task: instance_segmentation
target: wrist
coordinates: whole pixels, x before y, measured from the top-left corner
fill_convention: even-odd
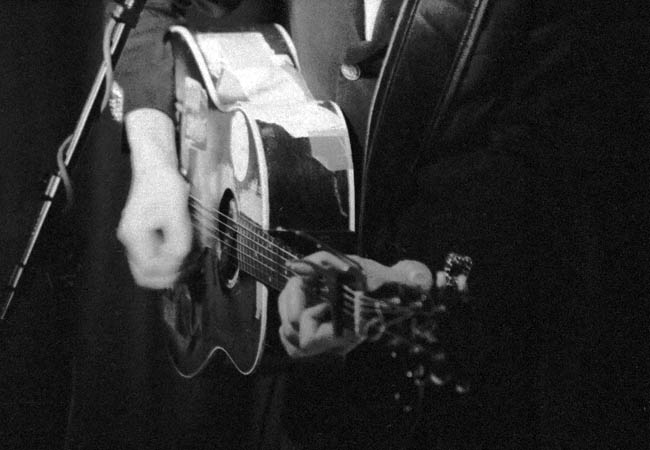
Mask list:
[[[134,179],[147,178],[156,174],[178,172],[178,161],[175,142],[175,130],[173,122],[170,117],[158,110],[144,108],[131,111],[125,118],[126,131],[130,149],[132,175]]]

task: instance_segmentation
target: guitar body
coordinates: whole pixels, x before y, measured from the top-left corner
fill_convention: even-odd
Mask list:
[[[320,235],[324,233],[349,233],[354,231],[354,184],[349,142],[343,116],[335,103],[314,101],[301,79],[291,43],[280,27],[266,26],[244,31],[194,34],[183,28],[172,28],[171,38],[175,55],[181,170],[191,185],[190,206],[195,234],[195,247],[176,286],[163,296],[162,311],[169,337],[169,353],[178,372],[187,377],[197,375],[215,353],[224,352],[240,373],[249,374],[261,363],[269,315],[276,314],[275,292],[282,288],[288,274],[283,262],[296,256],[271,235],[274,230],[301,230]],[[268,82],[277,78],[278,92],[272,92],[276,87]]]

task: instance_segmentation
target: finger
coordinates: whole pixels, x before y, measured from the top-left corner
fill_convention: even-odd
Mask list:
[[[191,249],[192,241],[192,227],[191,220],[188,208],[186,207],[189,194],[189,184],[185,182],[181,182],[180,191],[175,193],[178,198],[169,201],[175,205],[185,205],[180,208],[173,209],[171,214],[161,214],[159,228],[162,234],[162,243],[161,252],[184,259]]]
[[[155,231],[147,229],[142,229],[134,231],[125,226],[118,229],[118,238],[124,246],[129,260],[133,263],[138,266],[155,258],[158,252],[157,248],[160,242],[160,238]]]
[[[308,256],[300,260],[291,260],[286,263],[287,267],[295,273],[295,274],[306,277],[312,277],[321,272],[332,270],[343,272],[347,272],[350,268],[349,264],[346,263],[337,257],[326,252],[319,252]]]
[[[394,265],[391,269],[396,272],[397,277],[401,279],[401,283],[407,286],[418,289],[422,292],[429,292],[433,286],[434,282],[432,273],[427,266],[420,262],[411,260],[403,260]]]
[[[468,287],[467,280],[468,279],[467,275],[463,274],[460,274],[456,276],[456,284],[457,288],[460,293],[465,293],[468,291]]]
[[[286,262],[287,268],[297,275],[304,277],[310,278],[316,276],[318,272],[316,266],[312,263],[307,261],[301,260],[290,260]]]
[[[445,288],[448,282],[448,276],[446,272],[442,271],[437,271],[436,274],[436,287],[439,289]]]
[[[297,330],[299,326],[300,317],[306,305],[305,282],[301,277],[291,277],[278,297],[278,310],[281,320],[282,326],[292,328]]]
[[[287,267],[296,274],[304,277],[311,278],[320,273],[326,271],[333,270],[345,273],[351,269],[350,265],[346,262],[332,254],[327,252],[321,251],[312,254],[300,260],[291,260],[286,263]]]
[[[427,266],[417,261],[405,260],[399,262],[391,267],[381,264],[376,261],[355,256],[350,256],[361,266],[366,279],[366,289],[371,292],[378,289],[385,284],[394,283],[412,288],[424,293],[429,292],[433,285],[433,276]]]
[[[305,261],[310,262],[325,270],[335,270],[341,272],[348,272],[351,268],[350,264],[342,259],[328,252],[323,251],[319,251],[308,256],[304,258]]]
[[[178,275],[177,273],[163,274],[160,275],[151,273],[147,269],[134,264],[129,261],[129,267],[134,280],[139,286],[150,289],[164,289],[172,287]]]
[[[301,329],[299,336],[300,336],[300,348],[305,356],[314,356],[320,354],[337,350],[344,346],[342,338],[337,338],[334,334],[332,323],[323,323],[312,332],[308,334]]]
[[[468,276],[464,274],[460,274],[453,277],[453,283],[455,283],[455,287],[459,293],[466,293],[469,291],[468,284]],[[448,287],[450,283],[451,278],[446,272],[442,271],[438,271],[436,274],[436,288],[442,289]]]
[[[286,332],[285,328],[281,327],[278,329],[280,340],[288,355],[293,358],[303,357],[307,355],[301,350],[299,346],[297,334],[290,332]]]
[[[134,279],[138,285],[149,288],[158,289],[170,287],[177,278],[183,259],[180,255],[168,255],[161,251],[161,238],[158,232],[154,231],[138,233],[140,238],[133,239],[129,237],[122,239],[125,246],[127,259]]]
[[[325,318],[329,311],[329,304],[320,304],[315,306],[305,309],[300,319],[299,332],[299,344],[301,349],[308,354],[317,354],[342,345],[336,338],[334,331],[332,322],[329,321],[325,322]]]
[[[352,332],[345,332],[343,336],[335,336],[333,324],[331,321],[322,322],[328,312],[327,305],[318,305],[305,311],[301,320],[299,336],[299,347],[305,356],[312,356],[326,352],[346,353],[358,345],[360,341]]]

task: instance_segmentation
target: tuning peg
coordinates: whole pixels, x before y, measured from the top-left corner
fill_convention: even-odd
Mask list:
[[[452,252],[447,255],[445,261],[444,272],[453,277],[460,275],[462,275],[466,278],[468,277],[472,269],[473,265],[473,261],[471,257]]]
[[[402,346],[407,341],[403,338],[399,336],[394,336],[389,340],[388,345],[389,347],[393,347],[393,348]]]
[[[437,363],[440,363],[445,361],[446,359],[446,354],[443,352],[436,352],[431,355],[431,360]]]
[[[430,382],[436,386],[440,387],[446,385],[449,380],[446,378],[441,378],[436,375],[432,373],[430,373],[428,379],[429,377],[429,382]]]
[[[425,375],[425,369],[423,365],[419,364],[416,368],[412,370],[408,370],[405,374],[406,377],[410,379],[422,379]]]
[[[432,307],[431,312],[434,314],[441,314],[447,312],[447,308],[444,304],[440,303],[438,304],[436,304]]]
[[[419,355],[423,353],[424,352],[424,348],[423,346],[418,344],[413,344],[415,345],[411,345],[409,349],[409,354],[414,355]]]
[[[469,392],[470,390],[470,386],[468,382],[467,381],[457,382],[454,388],[455,391],[459,394],[465,394]]]
[[[366,336],[366,339],[370,342],[375,342],[379,340],[385,333],[387,328],[384,322],[377,318],[375,318],[370,320],[365,324],[364,329],[362,334]]]
[[[415,337],[424,340],[428,344],[438,343],[438,339],[435,333],[437,330],[437,324],[431,324],[427,327],[422,327],[415,323],[411,323],[411,334]]]

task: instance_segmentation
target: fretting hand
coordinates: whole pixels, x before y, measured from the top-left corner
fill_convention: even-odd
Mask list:
[[[287,353],[293,358],[311,356],[327,352],[334,353],[346,353],[360,343],[361,339],[351,331],[345,329],[342,336],[336,336],[331,318],[331,311],[329,303],[323,303],[317,291],[320,275],[329,271],[347,274],[352,270],[349,263],[327,252],[317,252],[299,261],[290,261],[287,266],[297,275],[289,279],[279,296],[278,305],[281,322],[280,337]],[[364,286],[354,286],[355,289],[361,289],[371,292],[388,283],[396,283],[413,288],[423,293],[428,293],[434,284],[432,274],[426,266],[416,261],[402,261],[391,267],[385,266],[373,260],[350,256],[360,267]]]

